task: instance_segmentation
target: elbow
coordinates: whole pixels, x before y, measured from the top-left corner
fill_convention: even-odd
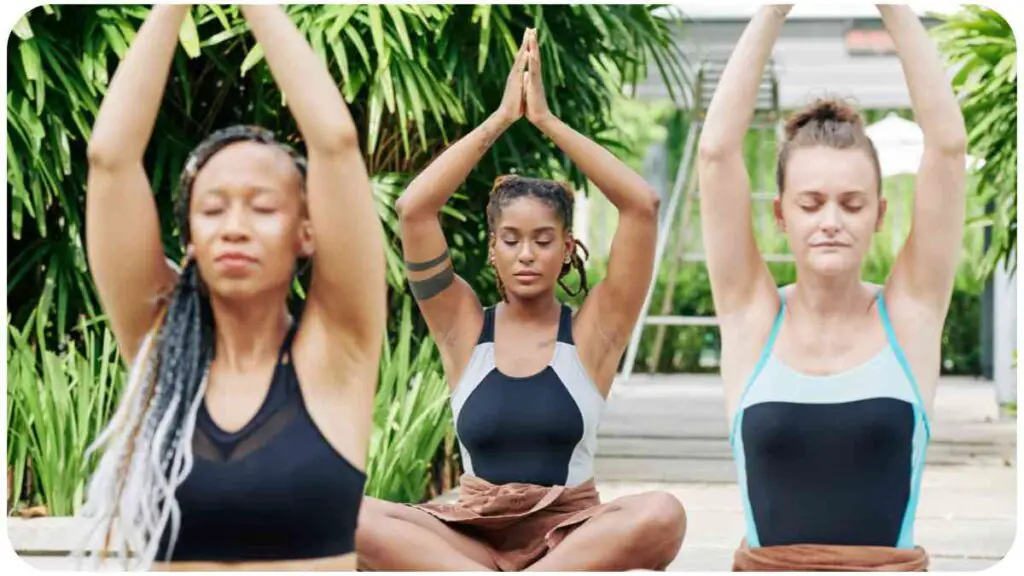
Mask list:
[[[661,199],[655,191],[654,189],[648,186],[644,192],[644,200],[640,204],[641,213],[650,218],[656,220],[659,214],[661,203]]]
[[[660,212],[661,199],[651,186],[645,186],[643,190],[639,191],[638,198],[629,205],[628,210],[632,216],[642,218],[646,220],[656,221]]]
[[[437,220],[444,205],[444,200],[434,199],[431,195],[437,192],[428,187],[424,188],[419,175],[412,181],[394,203],[394,208],[400,224],[433,220]]]
[[[407,218],[408,210],[408,206],[409,202],[407,197],[403,195],[396,199],[394,203],[394,208],[397,215],[400,221]]]
[[[697,153],[699,162],[715,162],[720,161],[728,155],[735,152],[736,147],[732,146],[727,143],[711,138],[702,138],[699,140]]]
[[[395,200],[394,207],[397,215],[400,222],[409,222],[419,217],[423,211],[409,195],[407,192]]]
[[[968,146],[968,137],[965,129],[961,128],[951,130],[935,143],[935,147],[943,156],[961,158],[967,156]]]
[[[109,170],[124,162],[125,156],[123,149],[113,145],[100,139],[90,139],[87,146],[86,156],[90,170]]]
[[[943,156],[953,158],[966,156],[968,149],[968,133],[962,116],[958,113],[956,120],[951,118],[939,128],[924,132],[925,146],[934,150]]]
[[[307,139],[307,145],[324,153],[333,154],[344,154],[359,150],[359,136],[355,127],[347,123],[340,123],[336,125],[323,125],[319,126],[314,137]]]

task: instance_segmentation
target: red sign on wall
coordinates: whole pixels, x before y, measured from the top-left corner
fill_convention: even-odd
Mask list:
[[[865,54],[886,55],[895,54],[895,47],[891,37],[885,29],[869,28],[855,28],[847,31],[844,39],[847,52],[853,54]]]

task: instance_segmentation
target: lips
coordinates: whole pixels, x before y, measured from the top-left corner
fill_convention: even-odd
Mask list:
[[[529,271],[521,271],[513,275],[517,282],[526,285],[531,285],[539,280],[542,276],[538,273]]]
[[[214,262],[230,265],[243,265],[255,263],[257,262],[256,258],[244,253],[238,252],[227,252],[217,256]]]

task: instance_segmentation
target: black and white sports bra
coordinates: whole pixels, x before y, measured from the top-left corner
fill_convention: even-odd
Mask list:
[[[605,399],[584,369],[573,341],[571,309],[563,304],[554,354],[549,364],[536,374],[526,377],[513,377],[502,373],[496,366],[494,347],[495,309],[485,309],[483,329],[466,368],[452,395],[451,404],[465,472],[495,484],[522,483],[547,486],[558,485],[575,486],[593,477],[598,428],[605,408]]]

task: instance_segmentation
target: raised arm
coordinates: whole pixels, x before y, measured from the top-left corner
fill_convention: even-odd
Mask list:
[[[164,93],[181,26],[189,5],[157,5],[152,9],[115,74],[100,107],[88,146],[88,169],[86,207],[86,244],[89,263],[98,293],[124,358],[133,362],[143,338],[152,326],[158,312],[160,296],[176,282],[177,274],[167,263],[161,240],[159,216],[143,163],[143,156],[150,138]]]
[[[605,372],[608,367],[613,374],[641,312],[652,275],[656,244],[659,201],[657,194],[644,179],[606,149],[574,130],[552,114],[547,104],[542,77],[542,66],[536,31],[529,33],[529,71],[526,78],[526,113],[528,119],[570,157],[583,173],[608,199],[617,208],[619,219],[611,245],[606,278],[589,295],[580,314],[581,320],[594,327],[599,338],[592,350],[600,365],[598,372]]]
[[[307,200],[314,238],[313,275],[306,311],[307,317],[321,319],[330,338],[340,336],[369,360],[378,358],[386,323],[386,284],[383,228],[377,212],[367,171],[360,149],[357,129],[331,75],[281,7],[270,5],[251,6],[241,8],[254,36],[261,45],[273,77],[286,98],[306,145],[308,155]]]
[[[454,273],[445,237],[439,219],[441,209],[492,145],[523,114],[522,78],[525,65],[525,42],[520,48],[506,83],[505,93],[499,108],[478,127],[447,149],[413,180],[395,204],[399,219],[406,270],[410,287],[432,335],[438,344],[448,372],[450,383],[454,383],[452,368],[463,365],[469,350],[465,344],[474,342],[482,324],[482,311],[478,298],[467,283]]]
[[[734,49],[713,96],[699,142],[698,165],[702,235],[716,312],[721,317],[742,311],[761,296],[774,294],[774,282],[758,249],[752,225],[750,183],[743,157],[743,143],[754,113],[758,89],[766,62],[791,6],[768,5],[761,8],[751,20]]]
[[[895,44],[907,82],[914,115],[922,130],[924,139],[923,156],[916,179],[912,227],[895,265],[888,285],[894,297],[909,299],[930,312],[941,325],[948,309],[964,230],[966,186],[965,182],[966,134],[963,117],[935,46],[918,18],[909,7],[900,5],[883,5],[879,7],[885,25]]]

